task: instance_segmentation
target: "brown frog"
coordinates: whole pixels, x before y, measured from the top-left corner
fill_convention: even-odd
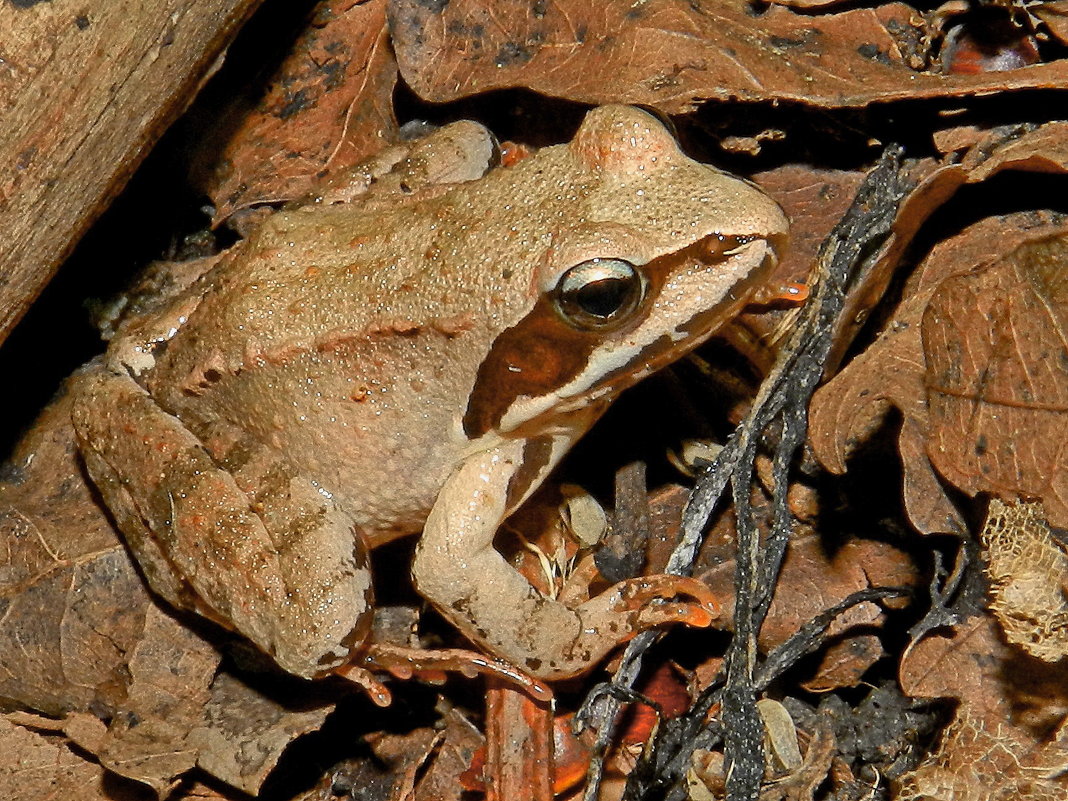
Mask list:
[[[194,609],[248,637],[289,672],[308,678],[345,668],[365,642],[373,600],[367,549],[402,535],[421,533],[411,573],[418,591],[481,649],[545,680],[576,675],[642,629],[672,622],[708,625],[715,606],[704,586],[686,577],[652,576],[625,581],[573,609],[540,593],[493,549],[494,534],[622,390],[702,343],[763,286],[788,227],[779,206],[749,183],[689,159],[658,120],[632,107],[609,106],[591,110],[571,143],[542,149],[509,167],[447,171],[444,185],[411,161],[398,202],[384,202],[381,196],[310,202],[272,215],[257,231],[164,308],[124,328],[102,362],[78,379],[73,418],[86,464],[153,589],[177,607]],[[482,127],[466,122],[447,135],[474,140],[458,159],[486,163],[490,137]]]

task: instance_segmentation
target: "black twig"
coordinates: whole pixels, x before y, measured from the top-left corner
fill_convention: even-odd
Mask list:
[[[764,771],[763,730],[756,709],[758,679],[775,672],[774,662],[758,667],[756,638],[765,617],[792,527],[787,501],[789,469],[807,432],[807,406],[821,377],[850,277],[874,259],[890,234],[900,203],[912,186],[901,167],[901,147],[889,146],[859,189],[855,201],[821,248],[812,295],[744,422],[739,425],[713,463],[702,473],[683,513],[681,540],[669,560],[666,573],[689,575],[712,513],[730,483],[737,521],[738,547],[734,636],[727,652],[725,682],[698,700],[709,709],[716,700],[723,705],[720,719],[731,723],[722,731],[692,713],[685,716],[683,727],[662,727],[663,737],[685,737],[660,775],[647,782],[636,772],[628,782],[627,799],[642,799],[664,790],[666,780],[676,786],[666,797],[678,797],[679,784],[695,747],[707,747],[723,735],[727,765],[727,796],[729,801],[756,801]],[[769,427],[777,421],[782,431],[773,453],[773,519],[770,534],[762,542],[749,503],[758,445]],[[620,706],[619,694],[606,692],[595,687],[580,710],[576,720],[597,730],[595,753],[603,755],[612,740]],[[659,635],[647,631],[630,642],[611,684],[630,689],[638,676],[644,654]],[[597,801],[604,762],[595,758],[589,772],[583,801]]]

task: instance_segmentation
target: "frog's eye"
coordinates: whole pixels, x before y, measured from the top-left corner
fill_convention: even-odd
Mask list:
[[[586,329],[603,329],[617,326],[628,319],[640,305],[646,290],[646,282],[634,265],[622,259],[606,258],[595,258],[572,267],[563,274],[557,285],[554,298],[557,310],[567,322],[576,327]]]

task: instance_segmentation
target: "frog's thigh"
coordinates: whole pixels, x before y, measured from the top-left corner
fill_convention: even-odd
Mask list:
[[[267,651],[286,671],[309,678],[342,664],[362,641],[370,624],[371,580],[364,548],[349,519],[325,496],[262,448],[245,452],[238,478],[254,482],[257,495],[243,490],[231,472],[220,467],[197,438],[177,418],[163,411],[132,378],[98,369],[77,379],[73,419],[88,468],[154,589],[176,605],[190,607],[233,627]]]

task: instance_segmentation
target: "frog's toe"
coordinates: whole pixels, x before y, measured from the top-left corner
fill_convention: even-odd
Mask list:
[[[334,673],[360,687],[367,695],[370,700],[378,706],[383,708],[389,706],[392,701],[392,694],[386,686],[374,676],[373,672],[367,668],[356,664],[348,664],[335,669]]]
[[[374,643],[368,646],[363,657],[363,663],[366,668],[385,671],[403,680],[415,678],[433,683],[443,682],[448,672],[457,672],[469,678],[479,675],[486,675],[506,682],[520,689],[540,701],[549,701],[552,697],[552,690],[542,682],[501,659],[462,649],[420,649],[384,643]]]
[[[681,624],[701,628],[707,627],[718,617],[702,605],[652,600],[638,613],[638,624],[641,629],[651,628],[662,625],[673,624]]]
[[[621,609],[639,612],[639,622],[646,628],[664,623],[676,622],[699,627],[707,626],[720,615],[720,606],[715,595],[704,583],[689,577],[660,574],[631,579],[620,583],[614,590],[618,595],[618,603]],[[673,603],[663,603],[669,598],[691,599]]]

